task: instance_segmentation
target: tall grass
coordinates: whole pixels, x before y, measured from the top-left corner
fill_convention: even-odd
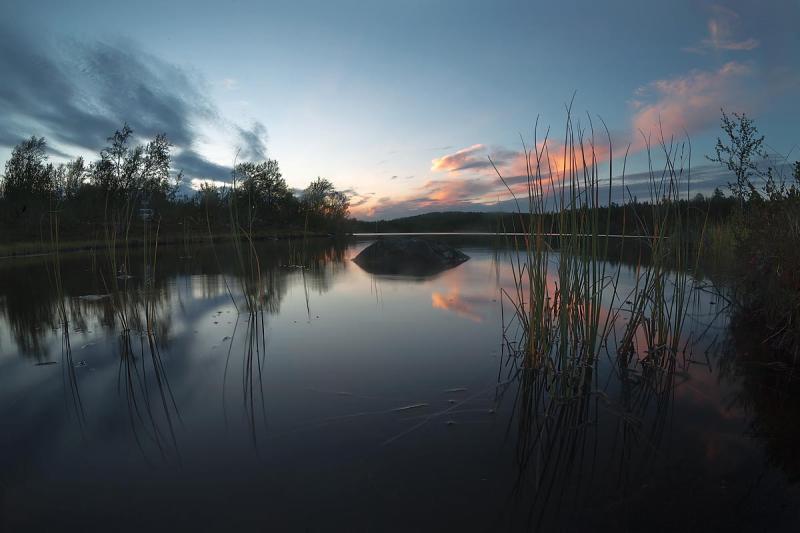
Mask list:
[[[600,179],[599,160],[591,121],[589,138],[573,118],[569,107],[562,154],[550,154],[551,141],[548,129],[540,143],[538,136],[538,120],[534,132],[534,146],[530,150],[523,144],[526,166],[526,180],[517,187],[507,181],[495,166],[495,170],[517,203],[520,226],[527,229],[522,236],[514,235],[511,263],[514,285],[511,291],[503,289],[501,296],[504,304],[510,304],[513,310],[514,325],[521,332],[515,342],[530,368],[545,368],[569,379],[578,378],[595,361],[608,329],[604,314],[608,292],[604,289],[615,280],[604,260],[608,251],[607,221],[600,221],[598,208],[603,199],[610,201],[612,168],[609,164],[609,177],[607,186]],[[547,213],[552,211],[557,213],[546,228]],[[520,205],[521,192],[529,209],[523,210]]]
[[[601,410],[609,414],[620,423],[620,462],[633,454],[629,443],[636,441],[647,443],[641,461],[653,457],[680,369],[679,357],[688,347],[684,329],[691,302],[695,272],[701,255],[705,224],[691,228],[688,221],[705,218],[687,216],[688,203],[678,201],[690,194],[691,145],[660,138],[660,156],[665,163],[659,171],[649,156],[650,213],[640,217],[636,209],[630,209],[631,219],[623,218],[622,235],[609,236],[611,209],[603,219],[599,208],[616,200],[613,191],[622,191],[624,214],[634,198],[625,185],[628,151],[622,157],[622,175],[615,178],[613,144],[605,124],[598,136],[590,117],[583,127],[568,107],[563,145],[553,154],[549,129],[540,140],[538,121],[534,129],[534,143],[531,150],[522,142],[527,169],[523,181],[505,179],[495,165],[495,170],[518,205],[516,214],[523,235],[512,237],[510,259],[513,283],[500,291],[505,349],[510,354],[517,382],[514,410],[517,421],[517,458],[520,468],[520,484],[531,471],[535,495],[530,508],[529,525],[541,524],[550,501],[566,490],[581,491],[584,461],[593,474],[598,433],[590,428],[599,424]],[[611,359],[610,370],[619,377],[619,400],[611,399],[599,381],[601,356]],[[631,286],[624,288],[621,261],[609,261],[611,253],[639,252]],[[652,424],[645,433],[640,421],[653,409]],[[563,481],[574,474],[578,477],[573,487]],[[654,152],[645,138],[648,156]],[[610,239],[622,240],[611,248]]]
[[[613,311],[613,318],[626,317],[621,339],[617,343],[617,354],[630,360],[635,356],[648,363],[660,366],[671,364],[671,360],[680,352],[691,293],[694,288],[694,274],[697,270],[703,249],[705,222],[699,227],[688,227],[689,221],[698,218],[690,216],[688,204],[679,202],[683,194],[689,195],[691,183],[690,169],[691,161],[691,147],[685,143],[667,142],[662,136],[660,144],[665,163],[662,171],[654,171],[649,140],[645,139],[648,154],[651,203],[651,226],[640,218],[635,221],[647,247],[648,259],[637,264],[635,285]]]
[[[659,139],[664,162],[663,170],[655,171],[649,139],[645,138],[649,164],[650,212],[646,222],[632,209],[634,221],[623,220],[623,235],[608,236],[611,209],[602,220],[600,207],[617,199],[611,196],[617,181],[624,195],[623,204],[634,199],[624,184],[628,153],[624,153],[621,177],[615,179],[613,144],[604,123],[602,136],[597,135],[590,117],[585,127],[571,115],[571,106],[567,108],[565,133],[559,153],[552,154],[549,128],[541,141],[538,137],[538,120],[534,130],[534,146],[530,149],[523,143],[526,166],[525,180],[518,184],[507,181],[495,166],[495,171],[514,198],[523,235],[513,237],[511,263],[514,285],[501,291],[502,302],[513,310],[510,321],[503,327],[529,368],[546,369],[566,380],[579,380],[588,367],[594,365],[600,352],[629,356],[639,354],[651,361],[678,353],[693,281],[691,272],[697,269],[702,248],[704,227],[689,227],[688,203],[678,201],[690,192],[691,145]],[[620,285],[620,262],[614,268],[609,261],[609,240],[621,238],[620,254],[626,246],[635,246],[640,255],[633,288],[624,294]],[[601,178],[601,162],[608,173]],[[601,152],[598,136],[605,145]],[[609,351],[609,337],[615,341]]]

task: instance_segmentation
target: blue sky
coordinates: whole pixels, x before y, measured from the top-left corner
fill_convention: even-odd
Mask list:
[[[302,189],[315,176],[325,176],[352,195],[353,214],[362,218],[389,217],[446,209],[492,209],[509,198],[486,163],[491,154],[506,176],[520,173],[520,134],[531,143],[533,122],[551,126],[556,138],[564,135],[564,106],[576,91],[574,109],[580,116],[602,117],[610,129],[617,155],[631,142],[630,174],[643,171],[647,163],[638,131],[654,132],[659,122],[668,135],[691,137],[693,167],[708,180],[698,186],[708,190],[726,178],[704,167],[718,129],[720,107],[752,115],[774,152],[798,156],[800,75],[800,4],[796,0],[755,2],[602,2],[346,1],[112,2],[46,2],[5,0],[0,28],[0,160],[23,136],[42,135],[49,139],[54,161],[68,155],[94,156],[110,134],[126,120],[143,139],[165,130],[176,145],[175,167],[185,169],[187,187],[202,180],[226,180],[237,150],[240,159],[277,158],[290,186]]]

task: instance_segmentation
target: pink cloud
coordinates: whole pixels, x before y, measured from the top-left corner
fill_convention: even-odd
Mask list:
[[[479,177],[448,176],[442,179],[432,179],[419,186],[412,189],[405,195],[393,197],[371,198],[364,202],[359,202],[349,210],[354,217],[372,217],[379,213],[390,211],[411,214],[424,210],[442,210],[463,207],[468,207],[472,204],[486,200],[488,195],[489,201],[497,201],[497,194],[492,194],[499,186],[494,179]]]
[[[653,135],[657,140],[662,131],[665,139],[683,136],[684,131],[690,133],[702,130],[716,123],[720,108],[733,104],[742,105],[744,99],[744,82],[752,73],[752,68],[748,65],[736,62],[728,62],[716,71],[703,71],[695,70],[683,76],[655,81],[637,91],[639,96],[632,121],[634,133],[641,132],[645,135]],[[635,140],[634,149],[644,148]],[[652,100],[648,103],[644,101],[647,95]]]
[[[476,144],[459,150],[454,153],[443,156],[439,158],[433,159],[431,171],[445,171],[452,172],[476,167],[477,166],[483,167],[486,162],[485,154],[486,148],[483,144]]]
[[[603,164],[613,157],[617,159],[625,156],[628,140],[632,141],[630,154],[647,148],[641,134],[651,139],[653,145],[659,143],[662,133],[666,141],[716,126],[721,107],[750,111],[757,103],[754,94],[746,91],[753,82],[753,67],[747,63],[731,61],[714,70],[694,70],[678,76],[653,81],[637,89],[631,102],[631,132],[616,134],[611,147],[603,134],[593,141],[585,136],[582,155],[578,146],[574,157],[566,156],[562,142],[552,138],[538,143],[529,156],[530,163],[522,150],[511,150],[478,143],[431,160],[431,171],[438,176],[411,190],[406,195],[390,198],[372,198],[351,209],[353,215],[367,217],[408,214],[437,210],[482,208],[511,200],[506,183],[518,198],[527,198],[527,176],[529,163],[531,174],[541,176],[544,194],[548,195],[564,175],[582,169],[584,165]],[[541,154],[540,169],[536,169],[536,154]],[[505,183],[497,175],[492,162],[503,177]],[[585,125],[579,129],[588,135]],[[615,144],[621,140],[625,141],[623,145]]]

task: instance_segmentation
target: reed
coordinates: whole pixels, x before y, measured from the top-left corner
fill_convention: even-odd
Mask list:
[[[623,220],[623,235],[609,235],[611,209],[605,210],[606,218],[601,218],[603,204],[611,204],[613,187],[618,182],[624,195],[623,204],[635,202],[624,184],[628,153],[624,153],[621,177],[615,179],[613,146],[607,126],[603,123],[602,136],[597,134],[590,116],[584,126],[572,116],[571,103],[566,109],[565,133],[558,153],[553,153],[549,128],[540,141],[538,119],[534,128],[534,145],[530,150],[522,140],[527,170],[523,183],[509,183],[495,166],[495,171],[515,200],[522,236],[514,235],[510,260],[514,286],[501,289],[501,301],[512,309],[510,320],[504,322],[504,334],[514,336],[512,344],[530,369],[543,369],[558,377],[554,385],[565,392],[595,365],[601,353],[613,354],[661,365],[680,351],[687,309],[704,242],[705,221],[697,227],[689,227],[692,220],[705,220],[704,216],[690,216],[688,203],[679,201],[691,191],[691,144],[659,138],[664,167],[655,171],[649,138],[644,138],[649,164],[650,213],[643,217],[633,208],[633,221]],[[632,290],[623,294],[619,283],[621,263],[614,267],[609,261],[609,240],[620,239],[620,254],[631,240],[641,253]],[[601,152],[605,171],[601,177]]]
[[[609,164],[607,185],[600,178],[600,163],[593,124],[590,118],[588,131],[572,118],[571,104],[568,108],[563,147],[558,154],[550,153],[552,143],[549,128],[540,142],[538,119],[534,131],[534,145],[531,150],[523,143],[526,166],[526,180],[517,189],[505,179],[495,165],[495,170],[516,202],[519,222],[525,233],[513,237],[511,262],[514,284],[510,290],[502,289],[501,300],[512,308],[512,320],[519,335],[514,342],[529,368],[545,369],[564,378],[563,384],[581,380],[587,368],[593,366],[609,328],[604,312],[609,296],[608,286],[613,285],[618,277],[609,271],[605,258],[608,252],[607,222],[600,219],[598,207],[603,199],[611,201],[612,168]],[[523,193],[528,209],[521,209],[519,193]],[[609,151],[613,148],[606,129]],[[545,217],[549,212],[556,212],[556,217]]]
[[[614,311],[614,318],[627,317],[620,339],[617,343],[617,354],[631,361],[635,356],[643,363],[666,367],[686,346],[681,347],[691,294],[695,288],[694,274],[698,269],[702,255],[706,221],[704,216],[701,227],[689,227],[690,220],[696,219],[688,214],[688,203],[680,201],[682,194],[689,195],[691,184],[691,148],[689,144],[668,141],[661,136],[660,146],[665,162],[663,170],[654,171],[649,140],[644,138],[647,147],[651,204],[650,224],[637,217],[639,233],[647,236],[645,242],[649,258],[637,265],[635,286]]]
[[[69,316],[66,306],[66,297],[63,285],[60,246],[60,203],[52,198],[49,214],[49,230],[50,264],[48,268],[48,277],[56,295],[56,305],[59,318],[61,333],[61,353],[62,379],[64,384],[65,400],[69,411],[73,411],[75,415],[82,435],[84,435],[86,420],[84,407],[81,397],[79,384],[72,355],[72,349],[69,330],[70,326]]]

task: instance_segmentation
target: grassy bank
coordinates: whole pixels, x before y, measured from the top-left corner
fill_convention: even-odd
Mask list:
[[[54,247],[53,243],[47,240],[9,242],[0,244],[0,258],[18,257],[53,253],[54,250],[65,253],[82,251],[103,250],[107,249],[107,243],[102,239],[71,239],[65,241],[61,241]],[[157,243],[161,245],[199,245],[217,243],[232,242],[236,237],[231,233],[215,233],[210,238],[208,234],[195,234],[188,237],[181,235],[159,235]],[[331,234],[320,232],[286,229],[255,233],[252,237],[254,241],[303,239],[308,238],[331,238]],[[134,249],[153,244],[151,240],[146,243],[143,238],[132,238],[127,242],[127,246]],[[126,243],[121,241],[117,245],[118,249],[124,247]]]

